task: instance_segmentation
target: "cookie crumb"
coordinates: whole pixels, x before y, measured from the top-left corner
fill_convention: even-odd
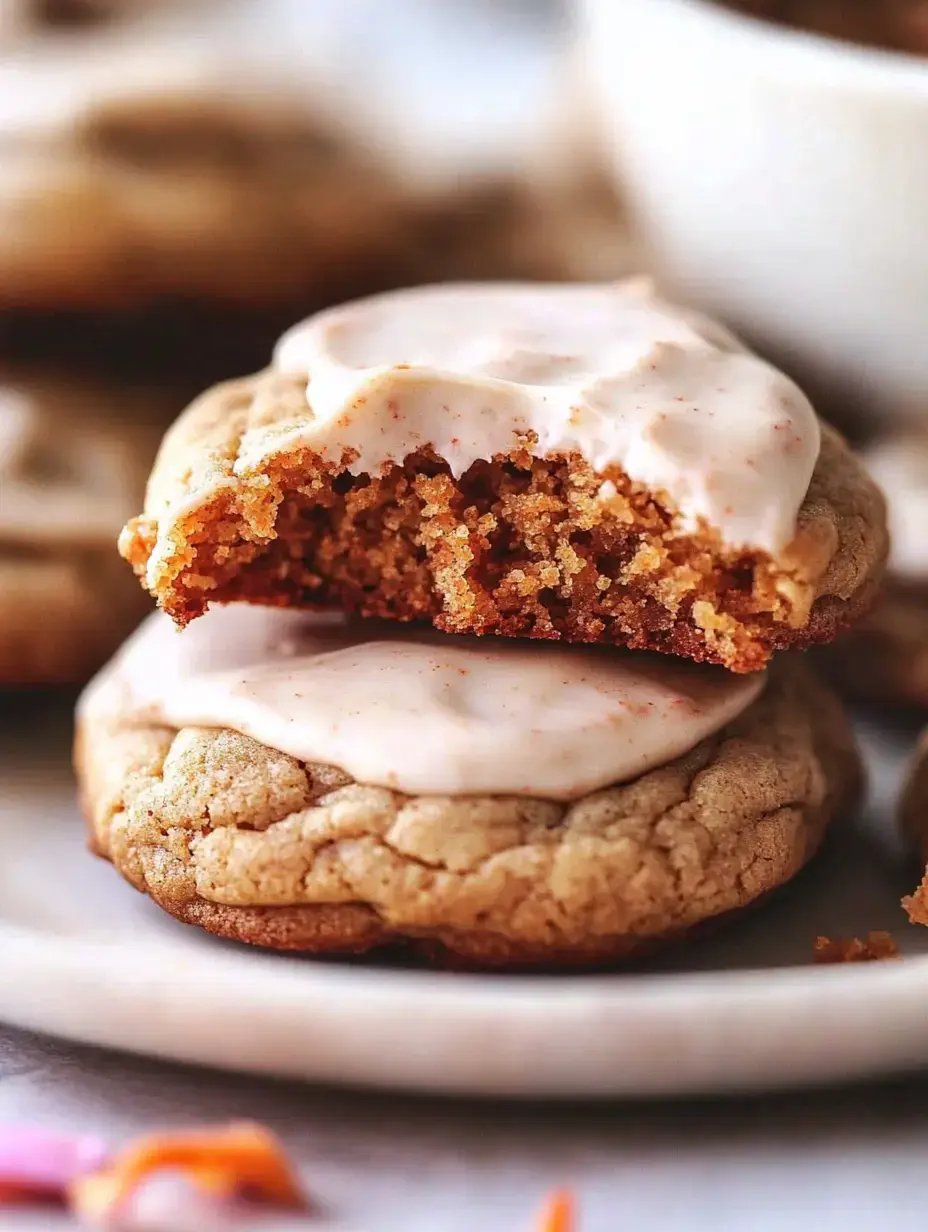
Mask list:
[[[898,946],[890,933],[883,931],[871,931],[865,939],[856,938],[835,940],[819,935],[814,944],[814,961],[818,964],[838,964],[895,960],[900,958]]]
[[[904,897],[901,904],[912,924],[928,926],[928,872],[912,895]]]

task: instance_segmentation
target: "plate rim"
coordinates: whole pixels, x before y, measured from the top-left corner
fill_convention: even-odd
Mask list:
[[[4,996],[0,1017],[12,1024],[89,1044],[216,1068],[330,1084],[493,1098],[643,1098],[774,1090],[893,1073],[928,1061],[928,954],[896,962],[708,972],[523,975],[451,973],[342,966],[251,950],[176,948],[160,937],[146,944],[145,970],[131,964],[132,939],[69,936],[0,919],[0,974],[3,988],[18,990],[15,997]],[[209,1016],[236,1020],[238,1036],[285,1041],[303,1033],[307,1047],[279,1055],[222,1047],[197,1027],[197,1000],[209,988]],[[518,1054],[534,1047],[558,1063],[537,1067]],[[806,1041],[798,1053],[782,1046],[784,1033]],[[108,1005],[107,1016],[87,1014],[87,1001]],[[641,1064],[642,1040],[655,1053],[651,1066]],[[497,1045],[488,1053],[473,1046],[484,1039]],[[623,1061],[621,1044],[636,1040]],[[764,1039],[753,1032],[758,1021],[765,1025]],[[166,982],[175,995],[163,997]]]

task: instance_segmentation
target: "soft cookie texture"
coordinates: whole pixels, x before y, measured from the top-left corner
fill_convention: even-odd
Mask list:
[[[148,606],[120,563],[113,547],[120,523],[139,495],[157,438],[157,423],[170,416],[171,397],[33,373],[6,371],[0,378],[0,687],[81,683],[95,671],[141,618]]]
[[[817,850],[829,822],[854,802],[861,786],[861,766],[845,716],[835,698],[799,663],[778,664],[765,692],[738,719],[679,759],[626,785],[603,790],[568,805],[523,797],[414,797],[357,783],[333,767],[301,763],[229,730],[155,727],[108,720],[84,720],[77,732],[76,764],[93,846],[132,883],[175,917],[224,937],[268,947],[318,954],[353,954],[401,943],[437,959],[487,967],[599,964],[634,956],[747,905],[789,880]]]
[[[710,528],[684,533],[658,499],[614,466],[599,474],[577,453],[536,459],[526,450],[475,463],[457,480],[445,462],[425,448],[378,476],[354,475],[305,448],[283,449],[254,465],[247,463],[278,435],[311,420],[304,377],[270,371],[213,388],[194,403],[168,433],[151,477],[143,515],[129,522],[119,546],[161,607],[184,624],[214,601],[238,600],[285,605],[335,605],[364,615],[429,620],[441,630],[614,644],[667,652],[748,672],[762,667],[775,650],[829,641],[868,610],[879,584],[888,547],[883,497],[839,436],[823,425],[821,450],[790,547],[776,562],[762,551],[729,549]]]

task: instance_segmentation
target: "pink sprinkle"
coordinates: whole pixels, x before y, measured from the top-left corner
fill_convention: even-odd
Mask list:
[[[96,1135],[80,1134],[72,1135],[16,1126],[0,1126],[0,1199],[6,1191],[27,1196],[63,1197],[70,1182],[77,1177],[100,1167],[108,1157],[109,1149],[104,1140]]]

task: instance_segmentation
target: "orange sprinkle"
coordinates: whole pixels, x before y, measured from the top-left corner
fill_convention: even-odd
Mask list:
[[[295,1209],[307,1209],[307,1200],[277,1138],[264,1127],[251,1122],[238,1122],[222,1128],[149,1135],[127,1146],[100,1169],[73,1181],[68,1192],[73,1211],[82,1219],[99,1221],[116,1214],[149,1177],[163,1171],[179,1171],[206,1195],[219,1200],[229,1200],[241,1194],[272,1205]]]
[[[573,1194],[567,1190],[558,1190],[550,1194],[546,1201],[538,1227],[538,1232],[574,1232],[575,1220],[575,1203]]]

